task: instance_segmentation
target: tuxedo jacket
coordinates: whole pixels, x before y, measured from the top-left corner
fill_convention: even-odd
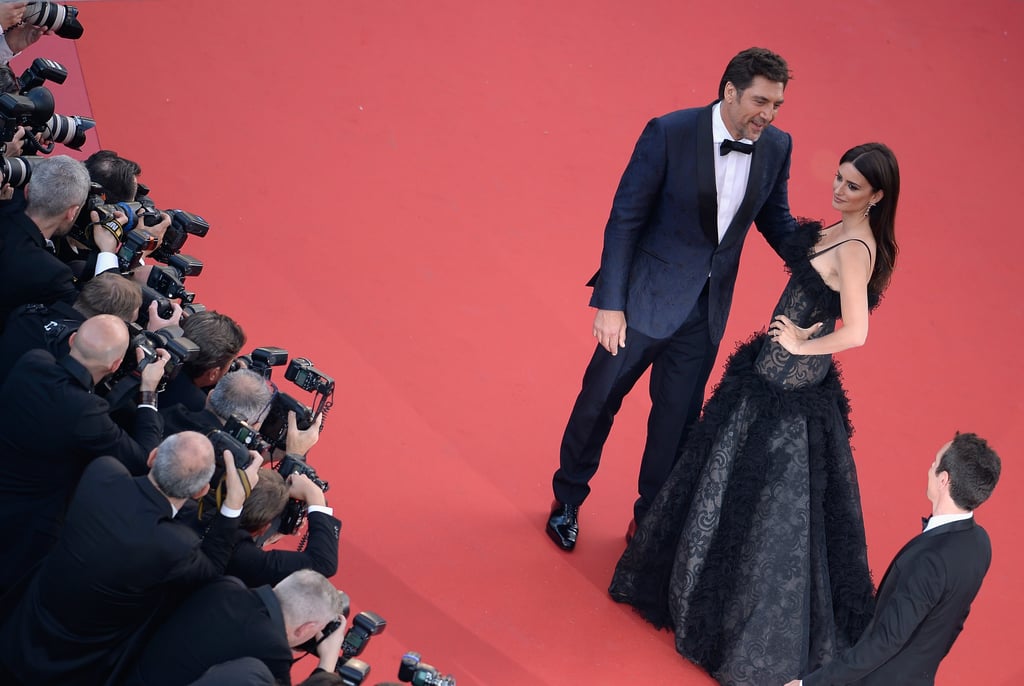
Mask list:
[[[78,294],[71,268],[49,251],[37,225],[25,214],[20,212],[5,216],[0,224],[0,332],[9,313],[17,306],[29,303],[51,304],[57,301],[73,303]]]
[[[202,542],[194,531],[174,520],[172,506],[147,477],[133,477],[118,460],[102,456],[87,466],[69,508],[67,521],[56,547],[44,561],[15,606],[0,625],[0,671],[9,683],[97,686],[116,671],[124,653],[133,649],[132,641],[171,592],[191,589],[222,574],[232,550],[238,520],[217,516]]]
[[[752,221],[778,253],[786,236],[796,228],[787,203],[792,143],[790,135],[769,125],[755,144],[745,196],[720,245],[717,224],[717,194],[712,127],[712,106],[677,111],[651,120],[641,135],[617,189],[605,231],[600,270],[590,284],[595,288],[589,305],[602,310],[625,310],[627,325],[653,338],[664,338],[673,334],[688,316],[709,278],[709,325],[713,344],[721,341],[730,307],[743,243]]]
[[[820,686],[840,684],[922,686],[933,685],[939,663],[948,652],[960,632],[991,561],[991,546],[987,533],[970,518],[937,527],[914,538],[896,555],[879,586],[875,613],[859,642],[827,665],[802,678],[805,686]]]
[[[176,608],[153,634],[124,681],[124,686],[181,686],[197,679],[213,666],[247,656],[259,658],[281,684],[290,684],[290,672],[293,655],[288,643],[286,629],[279,602],[269,585],[250,590],[238,579],[228,576],[214,581],[195,592]]]
[[[97,456],[110,455],[122,461],[135,474],[146,474],[148,453],[161,442],[163,424],[158,412],[148,408],[139,410],[131,436],[110,419],[107,402],[94,393],[91,376],[81,364],[69,356],[56,360],[47,350],[35,349],[26,353],[18,360],[0,391],[0,523],[7,532],[4,553],[0,562],[0,591],[5,590],[35,565],[56,542],[70,498],[86,465]]]

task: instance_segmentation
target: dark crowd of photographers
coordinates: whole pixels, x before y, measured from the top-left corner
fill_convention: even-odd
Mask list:
[[[348,624],[348,598],[327,579],[337,572],[340,521],[326,502],[327,485],[309,461],[333,398],[334,381],[307,360],[270,345],[245,352],[246,336],[238,321],[199,303],[184,282],[202,272],[203,262],[181,251],[189,236],[204,236],[210,227],[200,215],[182,209],[159,209],[140,180],[141,166],[108,150],[81,161],[54,152],[55,144],[79,150],[95,123],[85,117],[56,114],[47,81],[63,83],[68,71],[57,62],[39,57],[18,77],[8,61],[46,34],[77,40],[83,33],[76,8],[55,3],[0,1],[0,329],[0,485],[0,523],[8,532],[0,562],[0,684],[83,685],[290,684],[295,657],[312,652],[320,662],[305,684],[360,684],[370,668],[355,657],[387,623],[373,612],[361,612]],[[401,661],[399,680],[418,684],[455,684],[410,652]]]

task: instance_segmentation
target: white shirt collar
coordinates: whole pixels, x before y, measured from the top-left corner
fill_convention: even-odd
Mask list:
[[[957,521],[973,518],[973,511],[960,514],[952,514],[934,515],[930,518],[924,531],[928,531],[938,527],[944,525]]]

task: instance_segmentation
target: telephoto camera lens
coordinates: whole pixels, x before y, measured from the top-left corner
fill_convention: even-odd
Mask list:
[[[85,30],[77,18],[78,9],[71,5],[62,5],[57,3],[45,1],[34,1],[28,3],[24,11],[23,18],[24,23],[49,29],[61,38],[70,39],[79,39]]]

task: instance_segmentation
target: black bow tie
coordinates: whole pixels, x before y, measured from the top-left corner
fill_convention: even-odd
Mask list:
[[[922,529],[923,531],[927,527],[930,520],[930,516],[926,517],[922,517],[921,519],[922,523]]]
[[[745,154],[752,154],[755,145],[727,139],[722,141],[720,148],[720,155],[724,156],[731,151],[736,151]]]

